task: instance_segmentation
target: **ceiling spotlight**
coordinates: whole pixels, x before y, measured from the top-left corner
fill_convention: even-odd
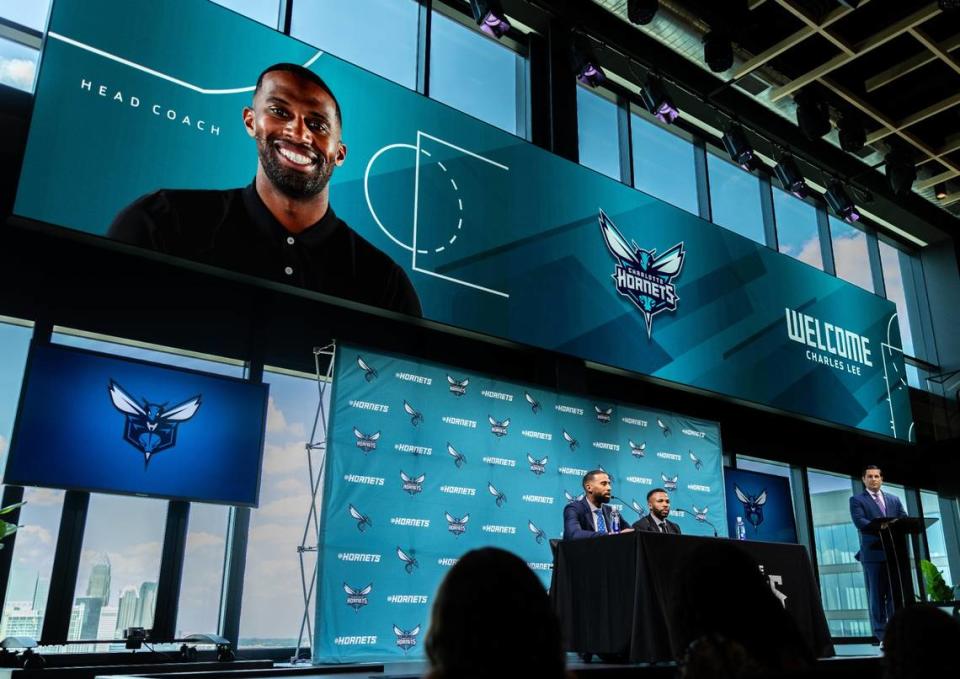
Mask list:
[[[509,31],[511,26],[504,12],[499,0],[470,0],[470,4],[475,21],[480,27],[482,31],[495,38],[498,39]]]
[[[826,104],[809,90],[803,90],[795,96],[797,122],[802,131],[811,141],[822,137],[830,131],[831,127],[829,116],[829,109]]]
[[[936,198],[939,200],[943,200],[947,198],[948,194],[947,188],[945,182],[940,182],[935,185],[934,190]]]
[[[909,157],[897,150],[891,150],[885,157],[886,175],[890,186],[896,196],[902,197],[908,195],[917,176],[916,167]]]
[[[591,47],[580,36],[575,36],[570,51],[571,64],[578,81],[587,86],[594,88],[602,84],[606,79],[605,73],[599,65],[598,61]]]
[[[725,131],[722,138],[723,144],[730,158],[744,169],[751,172],[756,166],[756,160],[752,147],[748,141],[743,129],[739,124],[733,123]]]
[[[703,39],[704,59],[711,71],[716,73],[723,72],[731,68],[733,64],[733,50],[731,40],[714,29],[704,35]]]
[[[851,223],[859,221],[861,216],[852,200],[841,183],[836,180],[830,180],[825,196],[826,201],[831,209],[844,220]]]
[[[945,12],[949,12],[954,11],[960,9],[960,0],[939,0],[938,4],[940,9]]]
[[[650,23],[659,9],[659,0],[628,0],[627,7],[627,15],[630,22],[639,25],[645,25]]]
[[[780,182],[784,189],[801,199],[806,198],[809,194],[809,188],[800,172],[792,155],[788,153],[784,153],[774,168],[774,174]]]
[[[866,144],[866,132],[862,123],[857,117],[845,114],[840,120],[838,125],[839,131],[839,142],[842,149],[851,153],[855,153],[861,150]]]
[[[660,121],[666,124],[672,124],[679,115],[679,111],[666,92],[662,82],[659,77],[650,74],[640,90],[640,98],[645,108]]]

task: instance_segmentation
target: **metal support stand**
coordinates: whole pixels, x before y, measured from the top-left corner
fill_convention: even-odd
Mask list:
[[[303,601],[304,606],[297,643],[291,662],[295,664],[304,660],[300,656],[301,650],[312,647],[313,634],[310,613],[311,602],[314,596],[319,559],[315,558],[311,574],[308,580],[305,562],[305,553],[317,554],[320,540],[318,498],[322,487],[324,466],[327,449],[327,433],[328,415],[324,403],[326,391],[332,383],[334,362],[336,348],[334,342],[321,348],[314,348],[315,369],[319,399],[310,438],[305,446],[311,494],[311,502],[307,515],[301,541],[297,548],[301,578]],[[325,370],[321,373],[321,356],[327,359]],[[314,460],[314,453],[318,454],[318,460]]]

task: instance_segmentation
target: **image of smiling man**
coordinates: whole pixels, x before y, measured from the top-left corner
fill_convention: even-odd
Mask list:
[[[418,316],[422,313],[417,294],[403,269],[338,218],[330,205],[329,182],[334,171],[346,160],[347,148],[342,139],[342,111],[332,91],[318,75],[296,64],[279,63],[265,69],[257,79],[252,105],[243,109],[243,121],[247,134],[255,141],[258,157],[257,175],[248,187],[220,191],[214,190],[163,189],[140,198],[119,213],[107,233],[110,238],[165,253],[314,290],[326,294]]]

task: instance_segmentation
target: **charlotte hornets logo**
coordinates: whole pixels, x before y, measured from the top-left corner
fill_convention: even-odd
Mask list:
[[[637,458],[641,458],[645,456],[646,443],[642,442],[638,444],[631,440],[627,440],[631,449],[631,454]]]
[[[709,510],[708,506],[700,510],[695,504],[692,507],[695,519],[701,522],[706,522],[707,518],[707,514]]]
[[[504,493],[498,490],[492,483],[488,482],[488,491],[495,499],[496,504],[499,508],[503,506],[507,499]]]
[[[735,483],[735,493],[739,501],[742,503],[745,515],[745,519],[757,530],[764,520],[763,515],[763,506],[766,502],[767,498],[765,489],[757,495],[751,495],[744,492]]]
[[[673,477],[667,477],[665,474],[661,473],[662,482],[665,490],[672,492],[677,490],[678,482],[678,475],[674,475]]]
[[[145,468],[152,455],[175,446],[177,441],[178,426],[195,415],[201,404],[201,394],[170,408],[165,404],[149,403],[145,398],[140,405],[112,379],[108,391],[113,404],[126,418],[124,433],[124,439],[144,454]]]
[[[685,257],[683,242],[676,244],[658,257],[655,249],[645,251],[634,242],[629,244],[606,214],[600,209],[599,216],[600,229],[609,251],[616,262],[615,271],[612,276],[619,294],[629,299],[643,313],[649,338],[651,337],[653,317],[663,311],[675,311],[679,300],[673,280],[680,274]]]
[[[469,522],[469,513],[460,518],[455,517],[448,512],[445,512],[445,517],[448,523],[448,531],[458,537],[466,531],[468,520]]]
[[[691,451],[688,451],[690,459],[694,464],[696,470],[701,470],[703,463],[701,459]]]
[[[366,363],[362,357],[358,355],[357,358],[357,364],[364,374],[364,378],[367,382],[371,382],[378,377],[377,371]]]
[[[491,426],[491,432],[499,439],[508,434],[508,429],[510,422],[509,418],[502,421],[497,420],[491,416],[488,416],[488,420]]]
[[[537,544],[542,544],[546,537],[545,532],[536,526],[532,521],[528,521],[528,529],[534,536]]]
[[[353,519],[357,520],[357,527],[360,532],[364,532],[367,528],[372,527],[372,522],[370,518],[362,513],[354,506],[350,503],[349,508],[349,513]]]
[[[422,492],[422,485],[425,479],[425,474],[415,477],[411,477],[401,470],[400,475],[402,483],[402,490],[413,496]]]
[[[636,499],[632,499],[631,506],[638,515],[641,519],[646,513],[646,508],[641,505]]]
[[[461,381],[456,380],[448,374],[447,378],[449,386],[449,391],[458,397],[465,395],[467,390],[467,387],[469,383],[469,379],[465,379]]]
[[[568,491],[564,490],[564,495],[568,503],[569,502],[579,501],[584,498],[585,494],[583,493],[576,495],[570,494]]]
[[[356,428],[352,428],[356,439],[356,446],[361,449],[364,453],[368,453],[376,449],[377,443],[381,435],[379,431],[368,435],[363,433]]]
[[[574,451],[579,445],[578,441],[570,434],[564,429],[562,431],[562,436],[567,442],[571,451]]]
[[[344,582],[343,587],[346,594],[346,604],[358,612],[362,607],[368,605],[368,596],[372,590],[372,583],[366,587],[359,589],[353,588]]]
[[[596,405],[594,406],[597,419],[601,424],[608,424],[611,420],[613,408],[602,409]]]
[[[447,447],[448,454],[452,457],[455,465],[459,470],[467,462],[466,457],[459,452],[448,442]]]
[[[403,630],[395,625],[394,624],[393,629],[396,639],[396,645],[406,653],[411,648],[417,645],[417,637],[420,632],[420,627],[419,625],[408,631]]]
[[[536,414],[541,410],[541,405],[529,392],[525,392],[525,398],[530,406],[533,413]]]
[[[398,546],[397,551],[397,556],[404,565],[404,569],[408,574],[412,574],[415,569],[419,567],[419,563],[416,559],[412,550],[408,553]]]
[[[664,437],[669,437],[672,433],[670,427],[659,418],[657,418],[656,422],[662,433]]]
[[[405,400],[404,399],[403,407],[405,411],[411,416],[411,424],[416,427],[423,422],[424,418],[423,414],[415,409],[414,407]]]
[[[528,454],[527,455],[527,460],[530,466],[530,471],[539,476],[545,473],[548,460],[548,455],[541,459],[537,459]]]

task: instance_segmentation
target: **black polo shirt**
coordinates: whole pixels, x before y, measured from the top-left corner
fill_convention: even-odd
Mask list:
[[[417,294],[404,270],[385,254],[358,235],[329,208],[323,218],[299,234],[289,233],[267,208],[252,184],[244,188],[225,190],[161,190],[140,198],[118,214],[108,231],[110,238],[164,253],[252,275],[383,308],[420,316],[421,308]]]

